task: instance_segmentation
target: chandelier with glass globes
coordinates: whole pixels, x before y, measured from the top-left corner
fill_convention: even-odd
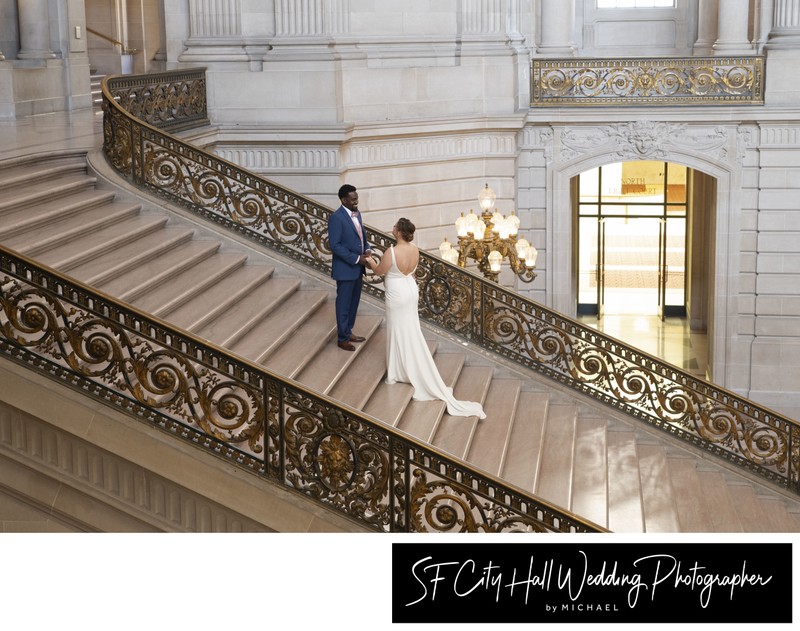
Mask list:
[[[482,212],[479,217],[471,209],[467,217],[462,214],[455,222],[457,232],[458,242],[455,246],[445,238],[439,247],[440,255],[450,263],[465,267],[468,260],[474,260],[479,270],[487,279],[498,282],[503,260],[507,259],[513,273],[524,282],[530,282],[537,277],[534,271],[538,251],[524,238],[516,239],[520,221],[513,211],[506,217],[494,208],[496,195],[487,183],[477,198]]]

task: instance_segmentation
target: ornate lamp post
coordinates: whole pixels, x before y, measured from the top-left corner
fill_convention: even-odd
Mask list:
[[[441,257],[464,268],[468,259],[476,261],[480,271],[487,279],[497,282],[501,269],[502,261],[507,258],[512,271],[524,282],[530,282],[537,276],[534,271],[538,251],[525,239],[516,239],[520,221],[513,211],[509,216],[504,216],[497,211],[493,211],[496,195],[487,184],[478,197],[482,213],[479,218],[471,209],[467,217],[462,214],[455,222],[458,240],[456,248],[445,239],[439,246]]]

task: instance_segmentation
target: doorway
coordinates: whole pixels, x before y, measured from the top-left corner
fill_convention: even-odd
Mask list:
[[[687,168],[681,165],[652,161],[613,163],[584,172],[578,176],[578,315],[595,315],[601,320],[605,315],[636,314],[658,315],[661,319],[672,316],[686,317],[686,229],[688,214]]]
[[[608,164],[588,170],[575,177],[572,186],[575,223],[577,294],[577,315],[582,322],[701,376],[707,376],[706,312],[711,290],[707,272],[708,244],[704,242],[714,209],[708,207],[707,183],[712,179],[681,164],[644,160]],[[692,189],[695,181],[703,191],[700,199]],[[700,315],[699,319],[689,317],[693,306]]]

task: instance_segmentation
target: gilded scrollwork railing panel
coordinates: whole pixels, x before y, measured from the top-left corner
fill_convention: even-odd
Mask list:
[[[797,423],[693,376],[516,294],[475,274],[422,251],[416,275],[420,286],[420,316],[443,330],[551,378],[795,492],[800,492],[800,441]],[[326,241],[327,219],[332,211],[184,142],[125,113],[114,99],[111,80],[104,92],[106,117],[104,147],[111,163],[132,182],[312,268],[329,274],[330,254]],[[379,257],[394,242],[390,235],[368,228],[368,238]],[[370,283],[367,290],[379,297],[383,294],[379,283]]]
[[[718,57],[589,59],[534,59],[532,63],[531,86],[531,106],[538,107],[552,105],[607,105],[611,106],[674,105],[764,104],[764,61],[762,56],[733,58]]]
[[[414,441],[374,420],[261,368],[41,266],[0,246],[0,353],[170,433],[269,480],[289,488],[378,532],[433,532],[442,530],[440,522],[448,516],[441,502],[459,502],[473,511],[458,530],[472,532],[523,530],[531,532],[591,532],[603,529],[515,490]],[[428,494],[422,493],[419,472],[423,468],[430,481]]]

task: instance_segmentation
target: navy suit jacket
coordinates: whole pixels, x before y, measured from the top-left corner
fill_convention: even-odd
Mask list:
[[[336,280],[356,280],[362,274],[366,273],[366,268],[357,262],[360,255],[370,249],[367,243],[366,232],[363,227],[360,212],[358,218],[363,238],[363,248],[349,210],[341,206],[330,217],[328,223],[328,232],[329,242],[332,253],[332,277]]]

